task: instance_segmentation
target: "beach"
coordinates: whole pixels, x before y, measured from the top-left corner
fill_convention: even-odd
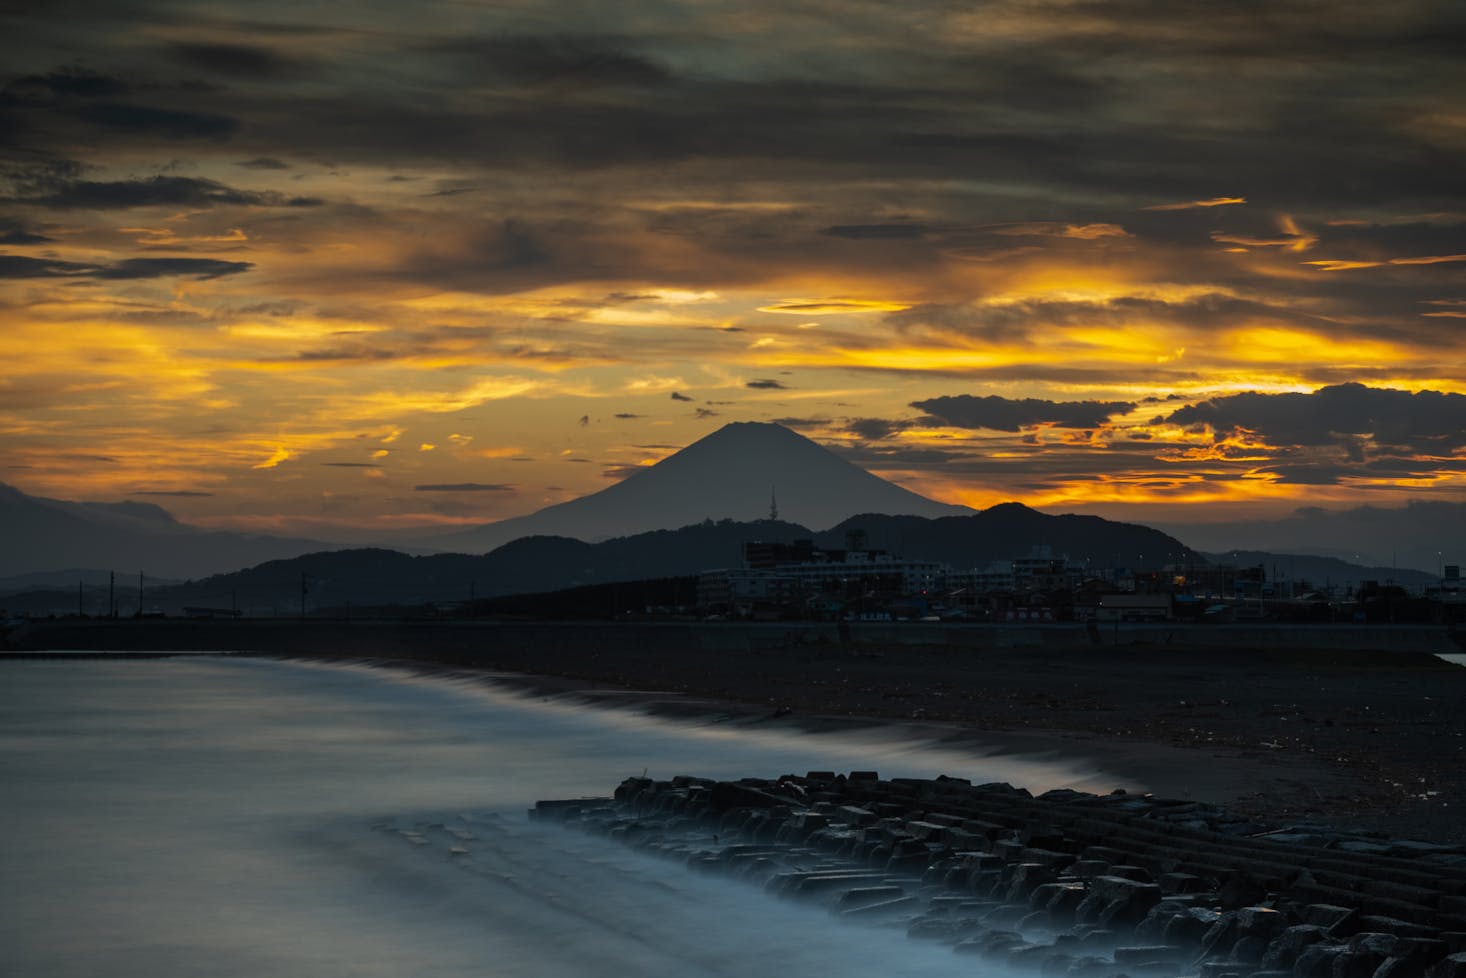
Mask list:
[[[1116,635],[1121,644],[1096,646],[1067,641],[1076,630],[1045,632],[1046,640],[1019,644],[999,630],[872,630],[841,644],[835,630],[777,626],[499,623],[346,623],[281,621],[273,623],[96,623],[96,627],[39,629],[28,638],[34,648],[227,649],[248,653],[358,660],[472,674],[533,693],[574,693],[592,703],[684,715],[733,715],[750,724],[791,725],[813,730],[889,724],[977,752],[1083,760],[1114,777],[1117,786],[1220,804],[1271,823],[1313,822],[1444,843],[1466,843],[1466,669],[1431,654],[1389,647],[1450,644],[1444,634],[1400,630],[1258,630],[1253,644],[1209,645],[1202,633],[1131,629]],[[1341,635],[1378,648],[1331,649]],[[943,645],[919,641],[945,635]]]
[[[577,692],[591,702],[682,715],[732,712],[749,720],[819,730],[879,724],[981,752],[1082,759],[1116,776],[1116,786],[1223,805],[1270,823],[1312,822],[1444,843],[1466,843],[1466,713],[1466,669],[1434,657],[1355,652],[1214,651],[1203,654],[1141,649],[1070,650],[990,649],[968,652],[947,647],[860,648],[794,647],[777,656],[734,651],[675,657],[653,651],[540,656],[535,664],[540,676],[495,672],[494,681],[545,693]],[[492,656],[481,668],[500,670],[526,664]]]

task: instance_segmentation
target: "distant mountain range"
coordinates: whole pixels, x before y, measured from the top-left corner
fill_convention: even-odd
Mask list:
[[[458,552],[419,557],[382,549],[352,549],[321,541],[201,530],[179,522],[159,506],[143,503],[72,502],[34,497],[0,483],[0,595],[30,588],[62,591],[106,587],[107,567],[119,570],[118,587],[135,589],[135,574],[198,581],[172,590],[180,602],[216,606],[230,602],[287,609],[297,605],[301,574],[316,581],[310,604],[439,601],[680,574],[739,564],[744,541],[813,538],[825,549],[844,548],[849,531],[861,529],[867,545],[904,557],[939,561],[961,569],[1028,555],[1036,545],[1079,564],[1147,569],[1205,559],[1177,537],[1216,552],[1248,544],[1250,525],[1234,527],[1219,547],[1214,526],[1177,527],[1175,536],[1156,528],[1077,515],[1049,516],[1012,502],[979,512],[926,499],[850,464],[812,441],[776,424],[735,423],[597,493],[525,516],[436,537],[431,549]],[[1302,526],[1322,527],[1347,548],[1352,526],[1373,523],[1384,530],[1365,539],[1420,540],[1415,523],[1431,523],[1442,564],[1465,557],[1466,506],[1420,503],[1402,511],[1359,510],[1344,514],[1305,513],[1276,525],[1276,539],[1251,548],[1268,551],[1261,560],[1229,555],[1229,563],[1268,563],[1274,551],[1303,552]],[[1404,571],[1384,574],[1377,559],[1375,568],[1288,564],[1296,575],[1337,583],[1364,578],[1407,580]],[[775,504],[782,520],[766,518]]]
[[[553,535],[591,541],[689,525],[705,519],[747,521],[768,517],[774,507],[779,517],[805,526],[828,527],[857,514],[868,512],[932,517],[972,513],[970,508],[937,502],[875,476],[786,427],[774,423],[734,422],[604,490],[520,517],[423,540],[426,548],[479,554],[524,536]]]
[[[1082,516],[1049,516],[1016,504],[1006,504],[972,515],[934,519],[863,514],[821,533],[785,521],[706,521],[674,530],[661,530],[595,543],[549,536],[523,537],[484,555],[446,554],[415,556],[373,548],[316,553],[167,587],[148,588],[144,609],[176,612],[185,607],[237,608],[251,615],[298,613],[304,585],[306,608],[423,604],[509,594],[551,591],[581,585],[693,575],[707,569],[741,566],[746,541],[783,542],[811,538],[824,549],[842,549],[857,531],[871,548],[893,550],[897,555],[952,564],[956,568],[984,567],[993,561],[1027,556],[1035,545],[1051,547],[1055,557],[1108,566],[1118,559],[1137,569],[1156,569],[1169,562],[1201,558],[1175,539],[1147,527]],[[73,588],[27,598],[68,610],[77,607]],[[12,611],[34,613],[38,608],[11,597]],[[135,589],[128,589],[124,601],[135,601]],[[94,610],[102,595],[93,587]],[[124,603],[124,615],[136,608]]]
[[[1161,522],[1151,524],[1164,531],[1184,537],[1193,546],[1209,552],[1228,552],[1239,549],[1334,557],[1350,563],[1403,571],[1411,568],[1439,578],[1443,565],[1466,566],[1466,502],[1412,501],[1400,508],[1358,507],[1346,510],[1325,510],[1309,506],[1281,519],[1186,524]]]
[[[1230,550],[1220,553],[1205,554],[1214,564],[1227,564],[1238,567],[1264,567],[1268,580],[1305,581],[1320,589],[1331,586],[1359,587],[1362,582],[1368,581],[1414,588],[1438,583],[1439,574],[1407,568],[1357,564],[1334,557],[1252,550]]]
[[[83,575],[104,575],[109,567],[133,576],[140,570],[163,578],[191,578],[235,569],[265,561],[336,548],[341,545],[311,540],[204,530],[177,522],[167,511],[153,504],[129,501],[114,503],[65,501],[31,496],[0,482],[0,576],[9,577],[59,571]]]

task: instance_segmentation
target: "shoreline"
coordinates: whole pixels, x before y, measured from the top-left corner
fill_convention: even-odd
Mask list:
[[[1382,790],[1376,771],[1320,757],[1317,750],[1223,744],[1177,744],[1154,739],[1095,736],[1091,731],[1025,725],[1021,730],[974,726],[958,722],[862,713],[825,713],[708,696],[687,690],[614,685],[561,675],[535,675],[413,659],[364,658],[354,664],[479,682],[528,698],[551,698],[595,709],[631,711],[676,722],[725,722],[753,730],[795,731],[806,734],[856,733],[896,742],[917,743],[970,755],[976,768],[987,757],[1014,757],[1059,762],[1093,773],[1071,786],[1102,793],[1113,789],[1218,805],[1271,825],[1307,824],[1445,844],[1466,844],[1466,832],[1449,809],[1461,786],[1450,797],[1414,798]],[[292,655],[279,658],[331,662],[340,658]]]
[[[628,706],[681,720],[731,716],[746,724],[793,724],[808,731],[892,727],[980,756],[1016,754],[1077,759],[1115,778],[1116,784],[1219,804],[1271,824],[1314,822],[1450,844],[1466,843],[1466,670],[1421,649],[1443,643],[1460,652],[1444,629],[1354,629],[1377,643],[1400,639],[1402,650],[1318,648],[1334,630],[1285,629],[1289,642],[1278,641],[1278,627],[1260,626],[1242,646],[1206,647],[1162,643],[1167,630],[1129,625],[1119,634],[1137,636],[1126,646],[1075,644],[1081,628],[897,628],[900,643],[870,640],[893,631],[854,629],[856,642],[839,644],[801,627],[717,624],[265,621],[220,622],[171,621],[38,623],[11,633],[12,645],[141,653],[218,651],[332,661],[366,661],[474,676],[536,695],[575,695],[590,706]],[[1185,636],[1223,637],[1219,631],[1194,627]],[[1037,633],[1037,645],[1013,641]]]

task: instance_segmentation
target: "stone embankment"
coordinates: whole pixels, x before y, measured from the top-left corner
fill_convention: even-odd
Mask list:
[[[1466,978],[1466,853],[1463,849],[1333,832],[1305,826],[1274,830],[1207,804],[1129,795],[1096,796],[1064,789],[1037,796],[1005,784],[974,786],[961,779],[881,779],[873,772],[812,772],[804,776],[722,782],[692,777],[627,779],[610,798],[538,802],[531,816],[572,824],[705,871],[744,879],[780,896],[816,902],[853,921],[902,927],[911,938],[945,942],[964,954],[1053,976],[1156,978]]]

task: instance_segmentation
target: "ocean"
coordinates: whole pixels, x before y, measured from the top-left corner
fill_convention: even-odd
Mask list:
[[[0,974],[54,978],[263,978],[517,976],[762,976],[770,972],[884,976],[972,975],[974,961],[890,930],[845,924],[816,908],[783,902],[746,883],[709,878],[599,838],[529,820],[525,812],[538,799],[607,795],[628,775],[768,776],[817,770],[878,769],[883,776],[956,776],[1042,787],[1086,784],[1098,773],[1062,762],[978,754],[900,738],[888,730],[815,734],[715,717],[688,723],[518,694],[479,681],[355,666],[217,656],[158,658],[0,661]]]

